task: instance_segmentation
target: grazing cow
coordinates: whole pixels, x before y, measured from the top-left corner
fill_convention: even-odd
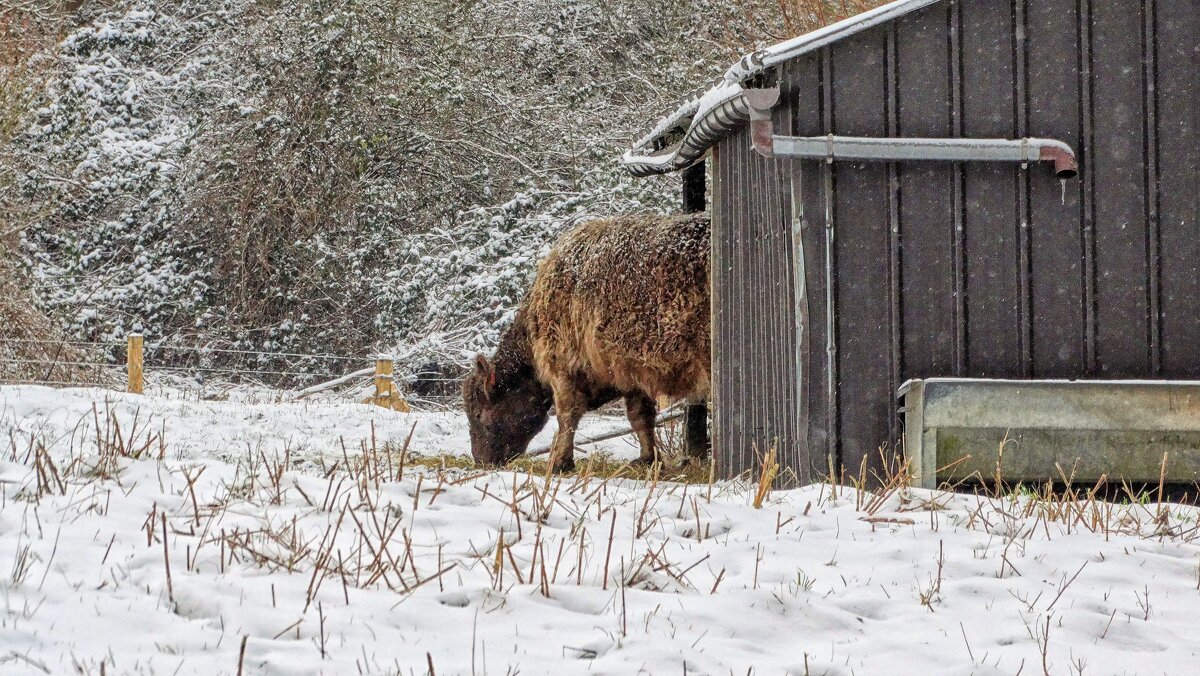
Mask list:
[[[475,461],[486,464],[502,464],[524,453],[531,439],[544,427],[553,404],[559,422],[549,459],[554,470],[572,469],[574,435],[581,416],[621,396],[641,449],[640,462],[656,461],[654,430],[657,398],[706,398],[710,385],[709,224],[707,213],[673,216],[643,215],[590,221],[565,234],[541,263],[535,280],[491,361],[479,354],[474,368],[464,381],[463,392]]]

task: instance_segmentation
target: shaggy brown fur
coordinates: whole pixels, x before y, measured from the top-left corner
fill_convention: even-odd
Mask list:
[[[473,456],[481,463],[503,463],[523,453],[532,437],[545,425],[552,402],[556,410],[559,426],[550,459],[556,470],[573,467],[573,439],[579,419],[586,412],[622,396],[632,425],[640,441],[642,462],[655,461],[653,427],[657,398],[707,397],[710,385],[709,285],[709,219],[705,213],[678,216],[636,216],[591,221],[564,235],[540,266],[534,284],[491,362],[480,355],[473,371],[464,382],[464,401],[470,424]]]

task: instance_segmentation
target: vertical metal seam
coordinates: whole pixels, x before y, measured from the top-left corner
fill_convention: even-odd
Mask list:
[[[775,249],[775,291],[776,320],[774,328],[777,346],[775,350],[776,371],[777,423],[776,441],[779,456],[787,462],[783,466],[790,468],[796,467],[791,410],[796,406],[790,395],[792,389],[789,375],[795,337],[790,328],[795,323],[790,321],[789,310],[793,296],[790,277],[791,263],[789,255],[791,218],[785,203],[787,192],[784,188],[784,170],[787,164],[786,160],[776,159],[771,161],[774,214],[772,226],[774,231],[773,242]],[[785,107],[782,112],[790,114],[790,109]]]
[[[887,167],[889,230],[889,319],[890,349],[889,396],[894,398],[898,390],[903,369],[902,314],[902,284],[900,216],[900,203],[901,197],[899,173],[903,170],[896,162],[888,162]],[[899,92],[897,54],[897,21],[889,23],[886,41],[885,58],[886,64],[885,93],[888,136],[899,137],[898,103]],[[894,406],[889,405],[888,421],[889,437],[887,441],[890,454],[898,442],[898,421]]]
[[[724,220],[719,245],[721,249],[721,266],[713,272],[714,279],[719,279],[721,327],[719,345],[714,345],[714,350],[720,350],[720,370],[713,373],[714,381],[718,382],[713,397],[720,415],[719,423],[715,423],[721,439],[720,476],[727,477],[733,465],[735,449],[732,417],[733,389],[727,375],[732,371],[732,360],[727,348],[733,344],[732,333],[733,320],[730,302],[733,286],[733,279],[730,273],[733,264],[732,241],[738,225],[731,212],[734,195],[729,174],[729,166],[732,162],[729,138],[718,143],[715,168],[719,170],[721,213]],[[718,289],[715,285],[712,290],[716,298]]]
[[[745,326],[749,336],[748,343],[754,347],[746,352],[749,359],[747,372],[753,374],[748,383],[745,396],[745,404],[752,416],[747,432],[743,470],[755,468],[764,421],[762,387],[764,379],[763,353],[762,308],[766,304],[760,302],[762,295],[761,265],[757,264],[760,252],[761,222],[758,214],[760,203],[762,186],[759,168],[759,156],[752,150],[750,136],[744,132],[738,137],[743,141],[741,151],[744,161],[744,166],[741,176],[748,231],[743,252],[743,273],[749,282],[745,287],[745,298],[743,304],[746,310]]]
[[[779,402],[779,446],[781,455],[786,453],[789,459],[788,467],[794,467],[795,463],[790,461],[794,452],[793,448],[794,432],[791,422],[791,410],[795,405],[790,394],[794,391],[791,382],[791,356],[794,352],[794,336],[790,327],[794,325],[790,313],[793,295],[790,273],[791,267],[790,249],[791,217],[787,199],[786,169],[790,161],[777,159],[772,162],[774,173],[773,187],[774,191],[775,219],[773,226],[775,230],[774,245],[777,251],[776,262],[777,280],[776,299],[778,316],[775,330],[779,344],[777,351],[777,361],[778,369],[777,382]]]
[[[781,302],[791,294],[785,294],[783,287],[784,277],[778,274],[782,251],[779,245],[782,216],[780,208],[780,197],[778,164],[780,160],[772,159],[766,161],[766,184],[770,190],[766,207],[769,228],[767,241],[770,248],[770,266],[767,270],[772,297],[770,324],[772,351],[770,356],[772,413],[773,424],[770,429],[769,440],[779,454],[785,453],[782,443],[786,431],[783,409],[786,403],[783,399],[783,381],[786,373],[781,358],[786,352],[783,348],[787,337],[780,331],[783,321]]]
[[[760,221],[758,213],[763,186],[759,174],[759,158],[750,146],[748,135],[744,133],[738,137],[745,142],[741,151],[745,161],[743,176],[747,227],[743,263],[744,276],[747,281],[745,303],[747,319],[744,324],[749,335],[748,344],[753,347],[747,350],[748,364],[747,372],[752,374],[746,391],[745,406],[751,414],[751,423],[748,430],[744,470],[755,468],[764,419],[762,408],[765,397],[762,386],[766,380],[762,360],[764,351],[763,342],[763,310],[767,304],[761,301],[763,294],[760,273],[761,265],[756,264],[760,251]]]
[[[1096,176],[1093,166],[1095,160],[1094,115],[1095,111],[1094,88],[1092,10],[1092,0],[1078,0],[1079,23],[1079,64],[1081,143],[1081,169],[1084,177],[1080,180],[1082,237],[1083,247],[1084,304],[1086,371],[1089,376],[1096,376],[1099,370],[1098,337],[1097,247],[1095,225],[1095,198]]]
[[[823,165],[826,248],[825,254],[826,302],[827,415],[827,457],[833,460],[834,470],[841,464],[840,439],[840,412],[838,386],[839,367],[838,356],[837,306],[836,244],[834,193],[836,188],[833,163],[827,162]],[[833,78],[832,50],[828,46],[822,49],[821,59],[822,69],[822,125],[826,134],[834,133]]]
[[[1161,238],[1159,218],[1160,212],[1159,174],[1158,108],[1156,23],[1157,19],[1157,0],[1142,0],[1143,20],[1142,50],[1143,64],[1144,156],[1146,160],[1144,168],[1147,264],[1148,321],[1147,326],[1151,369],[1154,376],[1161,376],[1163,368],[1161,294]]]
[[[738,133],[738,151],[741,161],[738,173],[739,194],[743,196],[739,201],[743,214],[744,226],[741,246],[739,284],[742,289],[742,297],[739,303],[742,307],[741,329],[746,347],[742,351],[742,368],[748,377],[744,378],[742,402],[744,425],[743,429],[742,460],[738,471],[744,472],[753,468],[760,423],[759,400],[757,396],[759,380],[763,377],[759,363],[761,346],[758,333],[761,324],[755,299],[762,291],[756,287],[758,281],[754,262],[757,232],[757,224],[755,218],[755,198],[757,190],[762,187],[755,184],[756,157],[749,145],[747,133]]]
[[[791,385],[793,400],[792,422],[793,428],[792,446],[795,457],[794,464],[799,484],[805,485],[811,482],[811,464],[807,423],[807,403],[804,392],[806,378],[803,347],[807,332],[803,302],[806,298],[806,288],[803,238],[803,192],[797,193],[797,181],[802,179],[801,171],[802,163],[788,160],[785,164],[788,181],[789,246],[791,283],[793,322],[793,381]],[[787,104],[789,127],[794,129],[798,121],[798,96],[796,92],[797,75],[794,68],[789,66],[783,72],[790,86]]]
[[[762,386],[760,394],[764,400],[760,408],[762,418],[759,453],[764,457],[771,450],[776,434],[777,409],[776,382],[779,374],[775,368],[775,360],[777,344],[775,340],[776,281],[771,273],[773,268],[775,251],[772,245],[773,218],[771,201],[772,183],[772,161],[762,157],[751,151],[754,156],[757,193],[755,208],[759,231],[755,264],[759,280],[758,287],[764,301],[760,313],[760,344],[763,348],[759,356],[762,373],[760,380]]]
[[[754,158],[754,183],[756,190],[754,206],[757,234],[752,265],[756,269],[761,307],[757,312],[760,327],[758,332],[760,349],[758,359],[761,371],[759,396],[763,399],[759,408],[760,415],[759,454],[764,457],[769,450],[775,430],[774,408],[776,404],[774,393],[774,382],[777,375],[773,367],[773,320],[774,310],[772,281],[770,273],[773,252],[771,248],[770,161],[760,156],[751,147],[748,151]],[[761,460],[755,467],[756,473],[761,466]]]
[[[1022,163],[1014,177],[1019,222],[1017,235],[1019,295],[1018,306],[1020,331],[1019,340],[1022,377],[1029,378],[1033,375],[1033,341],[1032,236],[1030,219],[1031,179],[1028,163]],[[1016,139],[1028,137],[1028,114],[1030,103],[1028,65],[1028,0],[1016,0],[1014,4],[1013,25],[1014,111],[1014,131]]]
[[[722,396],[725,401],[725,442],[727,446],[724,456],[726,463],[723,474],[727,478],[733,476],[740,460],[738,456],[740,452],[738,435],[741,427],[739,419],[741,403],[737,396],[733,375],[737,370],[740,349],[735,352],[740,337],[735,319],[734,294],[740,293],[735,272],[738,264],[736,249],[744,225],[737,216],[736,212],[739,195],[736,191],[735,171],[738,165],[735,144],[731,138],[722,144],[720,161],[723,165],[723,192],[728,198],[723,208],[727,221],[723,241],[723,274],[725,290],[722,296],[722,302],[726,319],[723,358],[725,375],[722,386]]]
[[[729,264],[729,234],[736,225],[729,216],[728,184],[725,151],[728,142],[721,142],[715,148],[713,156],[714,183],[720,183],[714,186],[714,207],[719,204],[718,212],[722,220],[719,239],[714,237],[714,245],[719,247],[719,265],[717,257],[710,261],[710,278],[714,280],[711,291],[714,302],[720,306],[710,321],[719,322],[716,341],[712,346],[714,357],[712,380],[714,407],[714,440],[714,458],[718,464],[716,468],[724,477],[731,461],[732,445],[730,436],[729,405],[730,397],[724,375],[730,371],[725,347],[729,344],[730,321],[727,298],[731,284],[727,272]]]
[[[737,303],[738,309],[737,335],[738,339],[735,343],[742,346],[737,352],[738,370],[744,376],[737,379],[739,392],[738,403],[738,414],[740,418],[739,433],[740,438],[737,445],[738,461],[732,468],[737,475],[748,469],[746,459],[749,427],[755,416],[747,396],[748,383],[755,375],[748,367],[748,353],[752,355],[753,343],[747,339],[748,325],[746,320],[748,283],[746,276],[747,242],[750,236],[751,223],[749,218],[746,180],[748,157],[744,134],[739,134],[735,139],[732,150],[737,156],[737,162],[731,173],[734,185],[734,193],[737,197],[738,233],[735,252],[736,268],[735,276],[738,293]],[[748,342],[751,350],[745,349]]]
[[[727,348],[733,344],[733,320],[730,299],[733,287],[733,279],[730,273],[733,264],[732,243],[738,225],[731,212],[734,194],[729,176],[729,166],[732,162],[729,139],[725,139],[718,144],[714,169],[718,171],[720,211],[723,220],[720,241],[720,268],[713,267],[712,276],[720,281],[712,289],[715,298],[719,298],[721,324],[718,342],[712,349],[719,352],[719,370],[714,370],[714,399],[719,416],[714,422],[721,444],[717,470],[721,472],[720,476],[727,477],[733,465],[735,449],[732,412],[733,390],[727,375],[731,372],[732,360]]]
[[[779,405],[776,387],[779,375],[775,365],[779,347],[776,340],[777,280],[773,275],[775,251],[773,244],[774,219],[772,194],[774,190],[773,181],[773,161],[760,157],[756,157],[758,181],[761,190],[758,202],[760,225],[760,257],[758,263],[761,286],[767,295],[762,320],[764,345],[768,347],[762,356],[766,387],[764,393],[767,400],[763,408],[764,421],[761,453],[766,454],[775,442],[778,421],[777,410]]]
[[[790,249],[792,257],[793,301],[795,346],[794,353],[795,438],[798,478],[803,485],[811,481],[812,456],[808,430],[808,402],[805,394],[807,382],[805,364],[807,352],[804,348],[809,336],[806,318],[807,289],[805,251],[803,238],[808,229],[805,221],[803,183],[803,162],[789,162],[792,240]]]
[[[969,358],[968,348],[967,283],[966,273],[965,206],[964,202],[965,178],[962,163],[955,163],[953,171],[953,262],[955,293],[955,375],[960,377],[966,375]],[[947,21],[950,37],[950,48],[951,136],[958,138],[963,135],[963,91],[962,20],[961,3],[956,0],[949,0]]]
[[[794,341],[796,337],[794,320],[790,322],[787,310],[794,298],[790,245],[784,245],[780,250],[782,271],[779,295],[783,313],[777,328],[777,335],[780,341],[779,347],[781,414],[778,424],[784,430],[779,449],[782,467],[792,469],[795,473],[795,481],[800,482],[798,451],[795,447],[794,420],[797,404],[791,397],[794,390]],[[787,236],[783,239],[790,243],[791,218],[790,209],[785,201],[788,194],[783,185],[784,170],[790,167],[790,161],[778,160],[774,162],[776,175],[775,186],[779,217],[776,228],[784,230]],[[788,85],[789,67],[785,62],[776,68],[776,81],[781,91],[779,111],[789,126],[794,117]],[[786,128],[777,123],[776,128]]]
[[[753,157],[748,151],[745,135],[740,133],[736,147],[739,161],[735,170],[735,179],[741,225],[738,243],[739,328],[738,342],[746,346],[739,350],[739,369],[745,376],[739,379],[741,428],[740,455],[737,471],[739,475],[751,467],[750,446],[753,442],[757,414],[753,403],[754,381],[758,376],[754,369],[754,358],[757,347],[754,342],[753,288],[752,269],[749,263],[753,244],[753,220],[749,197],[752,186],[751,176]]]
[[[722,405],[723,399],[720,384],[723,364],[720,358],[725,322],[720,309],[720,290],[726,287],[719,273],[723,268],[721,252],[721,236],[724,231],[724,223],[722,191],[723,187],[720,177],[722,165],[718,144],[714,145],[710,154],[710,169],[712,177],[712,194],[710,203],[709,264],[708,276],[710,324],[709,328],[710,362],[710,400],[712,404],[712,458],[718,472],[724,471],[721,455],[726,447],[723,437]]]

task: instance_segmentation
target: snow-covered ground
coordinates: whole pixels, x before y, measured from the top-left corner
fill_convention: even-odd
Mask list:
[[[328,399],[273,403],[280,398],[256,390],[231,391],[227,401],[206,401],[189,398],[184,390],[165,391],[157,396],[141,396],[93,388],[53,389],[41,387],[0,386],[0,439],[7,439],[10,430],[38,434],[59,451],[94,436],[98,419],[102,426],[106,415],[116,417],[122,430],[155,435],[155,448],[162,442],[168,457],[179,459],[219,458],[228,460],[246,456],[247,452],[270,454],[288,452],[298,461],[315,460],[318,456],[341,457],[343,445],[351,452],[360,451],[363,443],[374,444],[403,446],[411,431],[408,452],[429,455],[470,455],[470,443],[465,418],[461,412],[431,412],[401,413],[370,405]],[[621,458],[637,458],[638,450],[631,438],[618,438],[580,447],[581,452],[599,451]],[[578,434],[597,435],[628,424],[623,415],[591,415],[585,417]],[[534,448],[549,444],[557,427],[553,418],[531,444]]]
[[[756,510],[752,485],[690,485],[565,477],[550,480],[507,472],[398,468],[382,454],[361,451],[373,419],[378,439],[403,439],[416,421],[413,446],[427,452],[466,452],[462,416],[390,413],[358,405],[195,402],[27,387],[0,387],[0,430],[8,447],[0,456],[0,674],[59,674],[111,674],[235,674],[313,674],[912,674],[1194,674],[1200,651],[1200,561],[1195,510],[1175,506],[1054,504],[1018,495],[996,500],[907,489],[876,497],[821,485],[774,493]],[[104,411],[117,411],[124,427],[118,441]],[[306,460],[290,466],[281,462],[288,448]],[[126,418],[139,410],[139,432]]]

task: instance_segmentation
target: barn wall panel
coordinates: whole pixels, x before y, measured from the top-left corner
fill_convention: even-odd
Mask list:
[[[782,462],[794,471],[787,477],[794,482],[810,478],[801,466],[808,444],[796,422],[800,398],[797,387],[796,362],[798,335],[795,322],[791,262],[790,206],[784,201],[789,170],[754,153],[745,134],[738,134],[721,142],[716,151],[714,173],[721,196],[714,206],[713,255],[713,314],[722,324],[714,328],[714,433],[723,477],[759,469],[762,457],[773,448]]]
[[[1060,183],[1047,166],[923,163],[897,165],[760,159],[752,150],[747,129],[735,133],[719,146],[714,260],[714,353],[718,447],[726,476],[756,467],[754,451],[776,446],[785,464],[803,478],[824,471],[831,456],[850,472],[896,438],[894,390],[902,379],[968,375],[1026,378],[1200,378],[1200,190],[1200,95],[1195,80],[1200,68],[1200,0],[1011,0],[946,0],[776,67],[765,78],[780,83],[783,103],[776,111],[777,133],[885,136],[1051,137],[1073,145],[1082,164],[1079,178]],[[796,331],[796,270],[803,274],[803,330]],[[790,240],[791,221],[799,222],[800,246]]]
[[[839,162],[834,165],[835,240],[838,269],[855,270],[855,274],[839,275],[836,318],[839,341],[839,458],[848,471],[858,472],[865,461],[870,469],[879,470],[880,430],[888,427],[893,404],[871,394],[890,382],[889,205],[886,164]],[[836,44],[832,50],[833,132],[840,135],[887,136],[887,32],[870,31]]]
[[[902,337],[904,377],[923,377],[954,372],[957,317],[955,271],[954,166],[944,163],[911,163],[899,166],[901,249],[901,292],[902,318],[898,329]],[[897,21],[897,61],[898,136],[943,137],[951,134],[950,46],[944,28],[949,20],[948,7],[936,5]]]
[[[1148,240],[1145,175],[1146,167],[1143,54],[1141,33],[1143,0],[1099,0],[1091,2],[1093,154],[1084,172],[1093,175],[1095,208],[1097,297],[1097,334],[1098,376],[1112,378],[1134,378],[1152,375],[1149,339],[1150,323]]]
[[[1084,181],[1047,181],[1034,166],[1024,176],[1030,204],[1027,228],[1029,234],[1032,323],[1032,376],[1040,378],[1065,378],[1077,376],[1087,371],[1087,309],[1085,305],[1084,224],[1082,210]],[[1080,152],[1082,135],[1080,71],[1079,59],[1062,57],[1079,53],[1078,11],[1074,4],[1028,2],[1023,24],[1023,50],[1026,55],[1026,97],[1022,107],[1026,111],[1027,135],[1064,140]]]
[[[1017,208],[1018,168],[1011,164],[991,163],[964,163],[963,172],[965,244],[968,353],[967,377],[1021,377],[1020,259]],[[1012,7],[1006,2],[967,2],[957,4],[962,34],[962,133],[964,137],[989,138],[1011,138],[1015,136]]]
[[[1158,185],[1153,194],[1158,211],[1161,256],[1162,367],[1165,378],[1200,379],[1200,299],[1200,190],[1200,92],[1200,0],[1185,0],[1178,2],[1154,2],[1157,41],[1156,80],[1157,103]]]

